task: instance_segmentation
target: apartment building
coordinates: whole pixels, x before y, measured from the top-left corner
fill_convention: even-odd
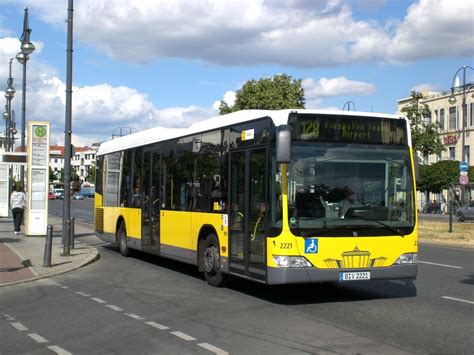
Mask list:
[[[448,102],[451,92],[440,93],[436,92],[423,92],[423,100],[420,102],[427,104],[431,112],[431,116],[426,118],[428,123],[439,123],[439,134],[446,150],[440,154],[423,157],[422,163],[427,164],[431,164],[443,160],[455,160],[462,161],[462,149],[463,133],[465,134],[464,141],[465,159],[469,165],[474,165],[474,91],[467,93],[466,100],[466,118],[464,128],[462,118],[464,113],[462,109],[462,98],[460,94],[455,94],[456,102],[453,106]],[[398,100],[398,111],[401,115],[402,108],[410,104],[411,97]]]
[[[95,166],[95,160],[97,149],[97,147],[76,147],[75,154],[71,160],[71,168],[76,170],[77,175],[82,183],[86,182],[90,172]]]
[[[466,94],[465,114],[463,111],[462,102],[462,97],[460,93],[455,94],[456,103],[453,105],[448,102],[452,92],[423,92],[423,100],[420,102],[427,104],[431,113],[430,117],[426,117],[427,123],[437,123],[439,126],[439,134],[442,142],[447,150],[440,153],[422,157],[421,163],[428,165],[443,160],[454,160],[461,161],[465,160],[470,166],[474,165],[474,89]],[[440,194],[434,194],[431,196],[421,194],[417,195],[421,210],[423,204],[433,199],[445,203],[452,199],[458,206],[460,203],[459,198],[461,194],[461,185],[456,185],[449,191],[444,191]],[[398,100],[398,112],[402,115],[401,109],[410,104],[411,96],[403,99]],[[465,189],[467,199],[472,198],[474,183],[470,182]],[[462,155],[463,143],[463,134],[464,136],[464,160]],[[466,114],[463,126],[463,115]]]
[[[75,147],[75,151],[74,155],[71,159],[71,169],[74,169],[80,179],[81,183],[87,182],[90,171],[94,168],[95,164],[96,153],[99,145],[94,145],[91,147]],[[64,147],[62,146],[55,145],[50,147],[50,167],[57,177],[58,182],[60,179],[60,173],[64,167]]]

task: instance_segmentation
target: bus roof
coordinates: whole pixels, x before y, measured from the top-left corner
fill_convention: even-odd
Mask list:
[[[147,145],[153,143],[195,134],[246,122],[267,116],[271,118],[276,127],[277,126],[288,123],[288,117],[291,112],[297,112],[303,114],[347,115],[351,116],[378,117],[394,119],[405,119],[400,116],[380,113],[351,111],[331,110],[299,109],[286,109],[284,110],[243,110],[224,115],[215,116],[208,119],[196,122],[191,125],[187,128],[178,128],[156,127],[138,132],[122,137],[109,140],[102,143],[99,148],[97,155],[101,155]]]

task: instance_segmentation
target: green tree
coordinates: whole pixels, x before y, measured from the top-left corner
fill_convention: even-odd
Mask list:
[[[70,180],[71,182],[74,181],[75,178],[78,178],[78,175],[74,167],[71,166],[70,171]],[[59,172],[60,178],[60,182],[64,182],[64,168],[61,168]]]
[[[96,176],[96,167],[94,163],[93,165],[91,165],[88,171],[87,177],[87,181],[91,183],[95,184]]]
[[[410,104],[401,110],[407,117],[410,121],[412,141],[413,148],[416,152],[420,152],[423,157],[432,154],[438,154],[445,150],[438,132],[439,125],[436,123],[427,123],[426,119],[432,116],[429,107],[424,103],[420,103],[423,98],[422,93],[415,91],[411,91],[411,100]]]
[[[420,191],[439,193],[453,184],[458,184],[459,176],[459,161],[448,160],[444,160],[430,165],[420,165],[420,176],[417,182],[417,186]],[[474,171],[474,167],[471,167],[469,173],[470,176]]]
[[[221,101],[220,108],[220,114],[225,114],[246,109],[272,109],[305,108],[305,97],[301,79],[293,79],[290,75],[284,74],[279,74],[271,77],[247,81],[240,90],[236,91],[236,100],[234,106],[230,107],[223,101]]]
[[[53,171],[51,167],[49,167],[49,181],[51,182],[57,179],[55,172]]]

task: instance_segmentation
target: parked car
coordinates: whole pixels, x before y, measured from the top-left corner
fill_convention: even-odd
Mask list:
[[[456,210],[456,217],[459,222],[463,222],[467,219],[474,219],[474,201],[470,201],[467,206],[461,207]]]
[[[81,195],[86,198],[94,198],[95,191],[93,189],[89,188],[82,188],[79,193]]]
[[[428,203],[427,203],[423,206],[422,211],[424,213],[442,213],[441,204],[442,203],[438,203],[430,202]]]
[[[72,197],[75,200],[83,200],[84,198],[84,196],[82,194],[78,193],[74,193]]]
[[[48,200],[52,200],[56,199],[56,197],[53,192],[49,192],[48,195]]]
[[[53,194],[54,194],[56,199],[64,199],[64,189],[60,188],[57,188],[53,189]]]

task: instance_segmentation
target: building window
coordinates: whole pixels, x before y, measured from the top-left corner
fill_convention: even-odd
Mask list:
[[[449,124],[448,129],[451,130],[456,130],[457,128],[457,112],[456,107],[450,107],[449,110]]]
[[[470,103],[469,118],[470,116],[470,126],[474,126],[474,103]]]
[[[449,159],[451,160],[455,160],[455,147],[449,147]]]
[[[469,166],[470,164],[470,146],[468,145],[467,144],[464,148],[464,161],[468,163]]]
[[[458,113],[461,115],[460,123],[461,123],[460,129],[466,129],[469,123],[469,118],[467,108],[468,110],[468,106],[467,104],[463,106],[463,108],[462,112]]]
[[[441,153],[437,153],[436,156],[436,162],[438,162],[442,160],[441,155]]]
[[[432,116],[430,111],[428,115],[425,119],[425,123],[428,125],[432,123]]]
[[[423,163],[424,165],[428,165],[428,158],[429,158],[428,154],[424,154],[423,157]]]
[[[439,119],[440,129],[444,131],[445,127],[444,120],[445,120],[444,115],[445,117],[445,111],[444,109],[440,109],[439,114]]]

